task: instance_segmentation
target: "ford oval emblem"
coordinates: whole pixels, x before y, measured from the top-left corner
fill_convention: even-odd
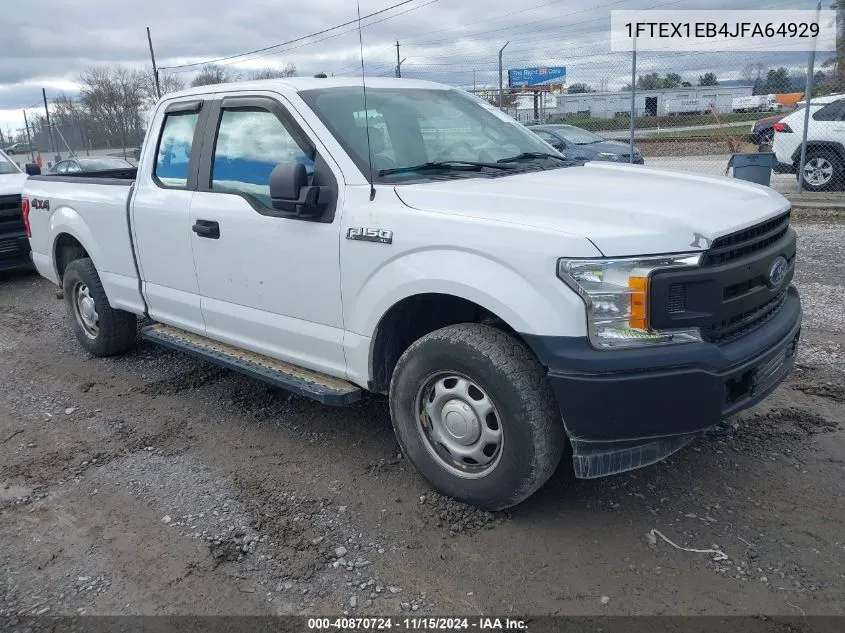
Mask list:
[[[778,256],[771,264],[768,274],[768,279],[769,285],[773,288],[779,286],[786,277],[788,269],[788,262],[786,258],[782,256]]]

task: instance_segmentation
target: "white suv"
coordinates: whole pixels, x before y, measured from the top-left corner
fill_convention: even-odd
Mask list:
[[[845,187],[845,94],[837,94],[813,99],[810,104],[810,114],[807,138],[807,151],[804,168],[804,181],[806,189],[813,191],[821,191]],[[774,125],[774,135],[773,148],[780,166],[779,171],[798,172],[800,161],[805,112],[802,106],[807,104],[801,102],[798,109]]]

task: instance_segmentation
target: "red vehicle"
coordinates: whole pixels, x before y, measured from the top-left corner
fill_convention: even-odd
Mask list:
[[[755,122],[749,135],[748,142],[757,146],[766,145],[771,146],[774,136],[774,125],[793,111],[787,111],[772,116],[761,119]]]

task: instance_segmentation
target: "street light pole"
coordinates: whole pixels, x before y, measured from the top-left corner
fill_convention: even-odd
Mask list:
[[[509,43],[508,40],[502,47],[499,51],[498,55],[499,69],[499,105],[500,109],[504,109],[504,102],[503,79],[503,65],[502,60],[503,52]]]

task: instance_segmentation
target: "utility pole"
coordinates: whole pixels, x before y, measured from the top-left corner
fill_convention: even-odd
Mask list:
[[[51,153],[56,153],[57,158],[54,159],[58,161],[61,160],[61,156],[57,151],[54,141],[52,128],[50,120],[50,115],[47,100],[46,94],[46,90],[42,87],[42,93],[43,101],[45,109],[46,117],[46,123],[48,130],[49,139],[50,143],[50,149]]]
[[[154,77],[155,84],[156,94],[159,99],[161,98],[161,94],[158,70],[156,64],[152,41],[151,42],[151,37],[150,28],[146,27],[147,35],[151,58]]]
[[[398,39],[395,45],[397,52],[397,62],[395,71],[395,75],[397,78],[401,78],[401,66],[407,58],[401,59],[400,61],[400,45]]]
[[[473,94],[476,94],[477,87],[476,86],[476,71],[477,70],[473,69]]]
[[[509,43],[509,41],[507,41],[504,46],[500,49],[498,54],[499,72],[499,105],[500,109],[504,109],[504,102],[503,79],[503,64],[502,60],[503,52],[506,47]]]
[[[33,163],[35,162],[35,152],[34,147],[32,143],[32,136],[31,138],[26,111],[27,110],[23,110],[23,113],[25,124],[27,138],[27,142],[30,147],[30,156]]]

